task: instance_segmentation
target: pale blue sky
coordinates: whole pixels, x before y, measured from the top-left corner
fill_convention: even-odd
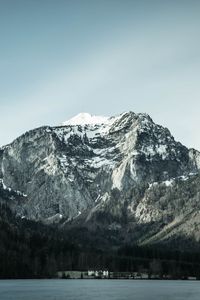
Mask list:
[[[88,112],[92,114],[113,115],[126,111],[143,112],[150,114],[154,121],[168,127],[176,138],[186,145],[200,149],[200,31],[200,1],[192,0],[99,0],[0,0],[0,107],[1,111],[0,126],[0,145],[6,144],[25,131],[43,125],[56,125],[81,112]]]

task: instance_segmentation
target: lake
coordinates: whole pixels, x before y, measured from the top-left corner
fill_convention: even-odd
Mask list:
[[[146,280],[55,280],[0,280],[0,300],[80,300],[130,300],[181,300],[185,299],[190,300],[200,300],[200,281],[162,281],[154,280],[150,281]]]

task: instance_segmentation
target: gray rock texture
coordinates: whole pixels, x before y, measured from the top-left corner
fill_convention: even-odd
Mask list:
[[[48,223],[63,221],[64,226],[71,224],[93,228],[99,227],[114,231],[126,230],[127,239],[136,239],[142,243],[167,240],[176,235],[193,236],[196,240],[200,239],[198,231],[200,227],[199,209],[200,203],[200,179],[199,175],[200,161],[200,153],[196,150],[187,148],[173,138],[168,129],[154,123],[152,119],[146,114],[136,114],[132,112],[127,112],[115,117],[108,118],[101,123],[85,124],[70,124],[54,127],[45,126],[25,133],[10,144],[0,149],[0,172],[1,184],[0,195],[8,189],[19,192],[19,198],[11,208],[20,216],[35,220],[41,220]],[[142,225],[146,227],[145,232],[141,231],[133,236]]]

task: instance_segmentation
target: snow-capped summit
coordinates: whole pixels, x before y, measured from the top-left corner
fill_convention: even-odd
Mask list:
[[[116,221],[123,228],[122,232],[130,232],[125,227],[135,229],[135,224],[154,224],[153,230],[159,232],[164,223],[174,226],[177,217],[186,216],[187,221],[189,213],[196,207],[200,208],[199,194],[200,178],[198,174],[200,167],[200,152],[188,149],[174,139],[168,129],[154,123],[150,116],[144,113],[136,113],[129,111],[116,116],[110,117],[93,116],[87,113],[81,113],[63,124],[67,126],[45,126],[29,131],[10,144],[0,150],[0,198],[16,196],[16,200],[9,201],[12,209],[18,216],[36,220],[41,220],[48,224],[62,221],[66,224],[80,224],[95,227],[116,228]],[[199,237],[200,223],[195,229]]]
[[[109,117],[99,116],[92,115],[88,113],[79,113],[79,114],[69,120],[66,121],[61,124],[65,126],[70,125],[87,125],[92,124],[90,125],[102,124],[106,123],[108,121]]]

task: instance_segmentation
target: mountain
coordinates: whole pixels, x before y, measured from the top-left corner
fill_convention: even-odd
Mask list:
[[[80,114],[57,127],[44,126],[27,132],[8,145],[0,148],[0,200],[6,202],[18,217],[50,224],[55,223],[69,232],[75,229],[79,231],[85,228],[94,234],[98,233],[101,238],[99,243],[104,240],[104,236],[109,235],[108,241],[113,238],[116,244],[137,242],[142,245],[156,243],[168,243],[181,240],[186,241],[198,242],[200,238],[200,220],[199,216],[200,198],[200,179],[199,175],[200,161],[200,153],[194,149],[189,149],[175,140],[168,129],[154,123],[148,114],[136,114],[132,112],[127,112],[118,116],[110,117],[92,116],[86,113]]]

